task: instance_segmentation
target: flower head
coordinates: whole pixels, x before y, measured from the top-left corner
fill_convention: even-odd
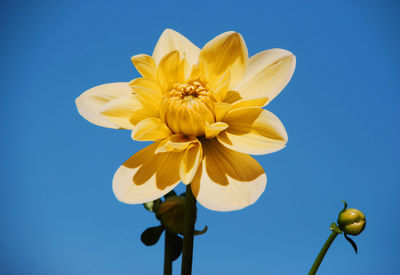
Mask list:
[[[287,134],[280,120],[270,112],[262,108],[277,96],[290,80],[295,68],[295,58],[292,53],[281,49],[273,49],[261,52],[249,58],[246,46],[241,35],[235,32],[226,32],[216,37],[200,49],[180,34],[172,30],[168,29],[163,32],[151,56],[143,54],[132,56],[132,62],[142,76],[129,82],[114,83],[97,86],[87,91],[77,98],[76,103],[80,114],[90,122],[104,127],[130,129],[134,140],[155,142],[129,158],[117,171],[113,180],[113,191],[119,200],[126,203],[141,203],[151,201],[160,197],[172,190],[181,181],[185,184],[190,184],[198,202],[209,209],[221,211],[229,211],[243,208],[255,202],[266,188],[266,176],[264,170],[249,154],[265,154],[277,151],[285,147],[287,140]]]

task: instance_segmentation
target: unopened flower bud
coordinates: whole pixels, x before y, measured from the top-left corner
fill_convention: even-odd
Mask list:
[[[183,235],[184,227],[185,200],[185,196],[171,196],[173,197],[168,197],[165,201],[161,203],[156,214],[160,220],[162,224],[166,227],[169,232],[174,234],[178,234],[178,233]]]
[[[345,233],[349,235],[359,235],[364,229],[366,225],[366,220],[364,214],[360,211],[356,209],[344,209],[344,210],[340,212],[337,222],[340,229]]]

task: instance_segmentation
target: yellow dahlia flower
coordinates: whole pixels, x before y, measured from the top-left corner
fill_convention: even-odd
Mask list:
[[[168,29],[163,32],[151,56],[143,54],[132,56],[132,62],[142,76],[129,82],[112,83],[98,86],[87,91],[75,100],[79,113],[90,122],[105,127],[132,130],[132,139],[142,141],[155,141],[151,145],[136,153],[117,170],[113,179],[113,192],[121,202],[132,204],[148,202],[158,198],[169,192],[181,181],[185,184],[191,183],[192,190],[198,202],[207,208],[219,211],[227,211],[240,209],[254,203],[264,191],[266,184],[266,176],[262,167],[249,154],[259,155],[277,151],[285,147],[287,140],[287,134],[281,121],[272,113],[262,108],[277,96],[290,80],[295,68],[295,56],[286,50],[274,49],[263,51],[249,58],[245,43],[241,35],[235,32],[226,32],[216,37],[200,49],[183,36],[172,30]]]

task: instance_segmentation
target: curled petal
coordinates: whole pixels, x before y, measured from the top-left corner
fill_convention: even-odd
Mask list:
[[[101,110],[104,105],[112,100],[125,95],[132,94],[133,92],[132,90],[126,82],[119,82],[115,83],[111,83],[97,86],[88,90],[79,96],[76,100],[76,104],[79,114],[87,120],[92,123],[104,127],[113,128],[117,129],[122,127],[117,124],[110,121],[101,114]]]
[[[217,136],[218,140],[226,147],[239,152],[257,155],[271,153],[279,150],[285,147],[287,140],[287,133],[281,121],[275,115],[268,111],[258,108],[241,108],[230,111],[223,120],[230,126],[227,130]]]
[[[162,142],[160,143],[155,152],[157,155],[157,153],[170,152],[180,152],[184,151],[193,143],[198,142],[197,138],[192,136],[191,137],[181,134],[175,134],[170,136]]]
[[[200,52],[199,63],[203,70],[206,78],[212,85],[219,81],[227,73],[230,78],[230,86],[232,86],[241,79],[246,69],[248,56],[247,48],[241,34],[234,32],[227,32],[218,36],[206,44]]]
[[[198,168],[202,158],[202,151],[201,144],[196,137],[191,137],[180,134],[175,134],[170,136],[158,145],[157,149],[155,151],[156,154],[168,152],[182,152],[183,155],[180,167],[180,175],[181,181],[185,184],[189,184],[192,180]]]
[[[115,174],[113,180],[113,191],[118,200],[125,203],[134,204],[143,203],[151,201],[161,197],[176,187],[180,180],[179,175],[179,168],[182,156],[182,153],[170,152],[169,153],[155,154],[154,152],[158,145],[156,142],[138,152],[134,155],[121,166],[119,168]]]
[[[132,139],[140,141],[155,141],[162,140],[166,138],[172,134],[168,127],[158,118],[148,118],[139,122],[135,127],[132,132]]]
[[[204,158],[191,184],[193,192],[198,202],[208,209],[219,211],[229,211],[241,209],[254,203],[263,192],[266,186],[266,176],[262,168],[255,159],[248,155],[230,150],[220,144],[216,139],[202,141]]]
[[[245,74],[243,78],[240,82],[234,89],[239,92],[239,93],[242,98],[267,97],[271,101],[282,91],[289,81],[294,71],[296,63],[296,58],[291,52],[280,49],[273,49],[261,52],[251,57]]]
[[[223,122],[217,122],[209,125],[205,125],[205,134],[206,138],[212,138],[216,136],[221,132],[229,127],[229,125]]]
[[[185,59],[190,67],[197,63],[198,58],[200,51],[200,49],[192,43],[189,40],[179,33],[171,29],[166,29],[162,34],[159,39],[153,53],[153,58],[158,64],[162,58],[173,51],[177,50],[179,53],[182,59]]]
[[[144,54],[140,54],[132,57],[131,58],[132,62],[138,71],[143,77],[154,80],[157,80],[157,66],[153,58],[150,56]]]
[[[198,141],[190,144],[188,148],[186,150],[182,158],[180,169],[180,177],[182,182],[187,185],[188,184],[192,181],[198,169],[202,159],[202,148],[201,143]]]

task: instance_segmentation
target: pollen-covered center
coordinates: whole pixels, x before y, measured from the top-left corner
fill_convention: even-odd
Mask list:
[[[167,124],[171,131],[178,134],[182,134],[190,136],[203,136],[205,132],[204,127],[207,124],[211,124],[215,122],[214,109],[215,98],[212,91],[205,85],[198,81],[194,81],[192,82],[183,84],[179,83],[175,84],[171,90],[165,95],[163,102],[162,111],[165,123]]]

